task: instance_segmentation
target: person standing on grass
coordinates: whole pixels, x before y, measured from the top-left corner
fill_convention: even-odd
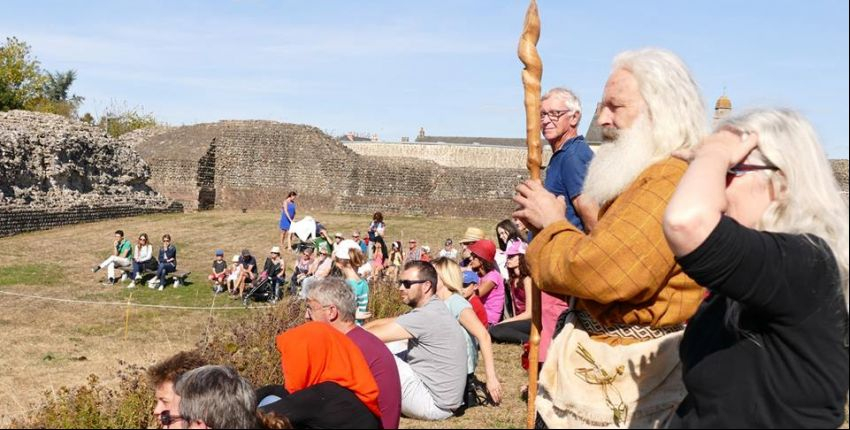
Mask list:
[[[162,235],[162,245],[158,253],[158,263],[159,263],[156,276],[149,284],[149,288],[154,288],[158,283],[158,290],[162,291],[166,282],[167,274],[175,272],[177,267],[177,251],[176,247],[172,242],[172,237],[168,234]],[[177,285],[175,282],[175,289]]]
[[[142,233],[138,238],[138,242],[134,249],[133,256],[133,270],[131,276],[132,282],[128,285],[127,289],[135,288],[136,284],[136,281],[141,281],[143,272],[148,270],[155,271],[157,267],[157,262],[153,257],[152,246],[146,233]]]
[[[281,207],[281,215],[279,223],[279,227],[281,231],[280,246],[286,249],[291,249],[291,236],[289,233],[291,226],[294,221],[296,213],[296,203],[297,193],[291,190],[288,194]]]
[[[126,272],[132,270],[133,251],[133,247],[130,241],[125,240],[123,230],[116,230],[114,235],[115,239],[113,243],[112,255],[98,265],[92,266],[92,273],[96,272],[103,268],[107,268],[107,280],[109,285],[116,283],[115,267],[125,271],[122,276],[122,280],[127,277]]]

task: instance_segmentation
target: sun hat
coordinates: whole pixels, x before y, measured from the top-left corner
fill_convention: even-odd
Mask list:
[[[459,242],[462,244],[466,244],[478,241],[486,238],[486,236],[483,230],[473,227],[468,227],[466,231],[463,236]]]
[[[511,256],[520,254],[524,255],[527,251],[527,244],[520,240],[513,240],[508,243],[505,253],[507,256]]]
[[[270,251],[270,253],[273,253],[280,254],[280,247],[278,246],[273,246]]]
[[[224,255],[224,251],[221,249],[216,249],[215,251],[215,255],[218,256],[222,256]]]
[[[344,237],[343,233],[339,232],[336,232],[334,236],[335,238],[339,238],[344,239]]]
[[[238,263],[240,260],[240,256],[238,255],[234,255],[231,261],[234,263]]]
[[[350,259],[349,251],[352,249],[361,249],[358,243],[354,241],[349,239],[350,240],[344,240],[334,247],[333,256],[340,260],[346,260]]]
[[[472,284],[476,284],[480,282],[480,278],[477,273],[476,273],[472,271],[464,271],[463,274],[463,284],[465,285]]]
[[[468,246],[468,249],[474,254],[482,259],[492,263],[495,261],[496,246],[492,241],[484,239],[477,241],[471,245]]]

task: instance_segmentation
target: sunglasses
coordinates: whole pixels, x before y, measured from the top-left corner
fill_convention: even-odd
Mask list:
[[[754,165],[741,163],[732,167],[727,170],[727,174],[731,176],[739,177],[749,172],[765,170],[776,171],[780,169],[775,166],[758,165]]]
[[[164,410],[159,416],[160,423],[164,426],[169,426],[174,423],[178,421],[183,420],[183,417],[176,415],[171,415],[170,410]]]
[[[398,283],[399,287],[403,287],[405,289],[409,289],[414,285],[423,283],[429,281],[423,280],[400,280]]]

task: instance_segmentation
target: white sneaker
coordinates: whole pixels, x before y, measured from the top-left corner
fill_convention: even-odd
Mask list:
[[[142,280],[142,276],[141,274],[137,274],[135,278],[136,281],[138,281]]]
[[[133,281],[125,288],[130,289],[132,289],[136,287],[135,281]]]
[[[152,282],[148,282],[147,285],[148,288],[153,289],[155,288],[155,286]]]
[[[129,278],[127,274],[128,273],[123,273],[121,277],[121,282],[126,282]]]
[[[163,285],[158,285],[160,286],[156,289],[159,291],[163,291]]]

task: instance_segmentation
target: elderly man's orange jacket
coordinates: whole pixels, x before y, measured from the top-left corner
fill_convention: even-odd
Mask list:
[[[527,260],[534,281],[543,291],[577,297],[576,308],[587,312],[603,325],[622,324],[650,326],[656,328],[683,323],[695,313],[703,297],[703,289],[684,274],[676,263],[663,234],[662,224],[665,208],[687,167],[686,163],[680,160],[669,158],[650,166],[623,192],[600,212],[600,220],[589,236],[565,220],[550,225],[536,236],[528,249]],[[632,341],[601,336],[600,340],[610,343],[630,343]]]

